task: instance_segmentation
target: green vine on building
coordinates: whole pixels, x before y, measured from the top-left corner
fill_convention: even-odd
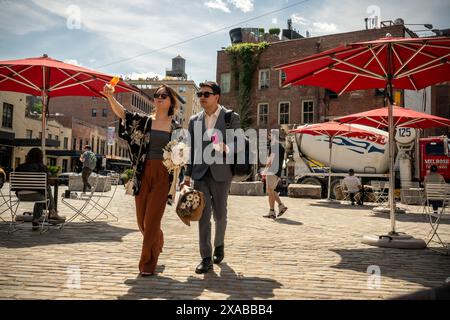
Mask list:
[[[232,70],[235,84],[238,84],[239,96],[239,108],[238,112],[240,116],[242,129],[248,128],[251,124],[250,110],[251,104],[251,92],[253,75],[258,64],[260,55],[270,44],[266,42],[262,42],[260,43],[245,43],[235,44],[227,48],[225,51],[230,56],[232,65]]]

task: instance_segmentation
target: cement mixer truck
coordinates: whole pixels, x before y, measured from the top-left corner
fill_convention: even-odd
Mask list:
[[[349,169],[354,169],[355,175],[361,178],[363,184],[367,185],[373,180],[388,180],[389,162],[389,141],[387,132],[371,127],[354,125],[378,135],[378,138],[354,138],[337,136],[333,140],[333,149],[331,165],[332,184],[328,187],[329,157],[329,139],[325,136],[316,136],[305,134],[290,134],[286,136],[286,148],[285,179],[287,184],[292,183],[313,184],[322,186],[322,197],[326,195],[329,187],[331,187],[331,197],[335,198],[342,179],[346,176]],[[423,138],[419,138],[419,131],[409,128],[398,128],[395,139],[397,148],[396,167],[396,178],[403,183],[410,181],[422,181],[432,164],[437,165],[439,171],[449,183],[450,181],[450,139],[446,136]]]

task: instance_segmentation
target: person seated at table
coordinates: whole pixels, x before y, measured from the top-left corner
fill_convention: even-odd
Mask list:
[[[351,201],[351,205],[354,206],[355,204],[355,195],[358,193],[362,192],[362,193],[358,201],[358,205],[363,205],[364,194],[361,181],[358,177],[354,176],[354,170],[351,168],[348,172],[349,175],[343,179],[343,184],[344,188],[348,193]]]
[[[47,167],[43,163],[43,154],[40,148],[33,148],[27,153],[25,162],[16,168],[14,172],[44,172],[48,174]],[[15,190],[18,198],[23,201],[40,201],[44,200],[45,190]],[[55,209],[55,205],[53,196],[49,185],[47,183],[47,197],[49,201],[48,208],[49,212],[48,219],[53,220],[65,220],[65,216],[59,216]],[[39,224],[39,220],[43,213],[43,211],[46,207],[45,203],[35,203],[33,211],[32,229],[37,231]]]
[[[446,183],[444,177],[440,174],[438,172],[438,167],[435,165],[431,165],[429,173],[424,177],[424,181],[425,189],[427,184],[444,184]],[[443,206],[443,201],[441,200],[431,200],[430,199],[429,204],[431,204],[433,208],[433,212],[436,214],[438,212],[438,208]]]

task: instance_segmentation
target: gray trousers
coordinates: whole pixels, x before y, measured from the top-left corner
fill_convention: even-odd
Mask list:
[[[87,167],[83,167],[82,172],[83,190],[83,192],[86,192],[86,188],[90,189],[89,190],[89,191],[91,190],[91,186],[88,181],[89,177],[93,171],[93,170]]]
[[[215,181],[209,170],[201,180],[194,180],[194,189],[203,192],[205,196],[205,207],[201,218],[199,222],[199,243],[200,253],[202,258],[212,257],[211,234],[211,215],[212,211],[215,222],[215,232],[214,247],[216,247],[224,245],[224,241],[227,222],[227,199],[231,181],[219,182]]]

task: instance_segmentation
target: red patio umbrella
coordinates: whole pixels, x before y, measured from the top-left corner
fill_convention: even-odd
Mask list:
[[[444,126],[450,126],[450,119],[440,117],[412,110],[407,108],[400,107],[393,105],[393,117],[394,127],[403,127],[421,129]],[[359,124],[379,128],[389,128],[388,117],[389,110],[387,106],[382,108],[374,109],[368,111],[340,117],[334,120],[343,123],[348,123]]]
[[[387,37],[372,41],[353,43],[285,64],[277,66],[276,70],[283,70],[287,76],[283,85],[305,85],[320,86],[330,89],[339,94],[355,90],[384,88],[389,98],[388,114],[390,170],[390,189],[389,198],[391,222],[391,230],[388,237],[390,247],[397,239],[398,245],[407,247],[410,245],[402,243],[413,237],[399,235],[395,229],[394,188],[394,146],[393,142],[394,134],[393,111],[393,88],[418,90],[437,83],[450,80],[450,37],[420,38],[394,38],[388,34]]]
[[[305,125],[289,131],[289,133],[300,133],[314,135],[326,135],[329,139],[329,164],[328,185],[328,189],[327,202],[331,202],[331,181],[332,159],[332,150],[333,142],[334,138],[338,136],[353,137],[372,137],[376,139],[384,139],[384,137],[372,132],[346,124],[339,123],[334,121],[322,123],[309,125]]]
[[[0,61],[0,91],[7,91],[18,92],[42,97],[42,103],[43,107],[42,114],[42,150],[45,156],[45,143],[46,117],[48,110],[48,105],[50,97],[73,96],[91,96],[102,97],[101,92],[105,84],[111,80],[112,76],[107,74],[59,61],[44,55],[42,57],[30,58],[25,59]],[[116,92],[135,91],[139,91],[121,80],[116,86]]]

